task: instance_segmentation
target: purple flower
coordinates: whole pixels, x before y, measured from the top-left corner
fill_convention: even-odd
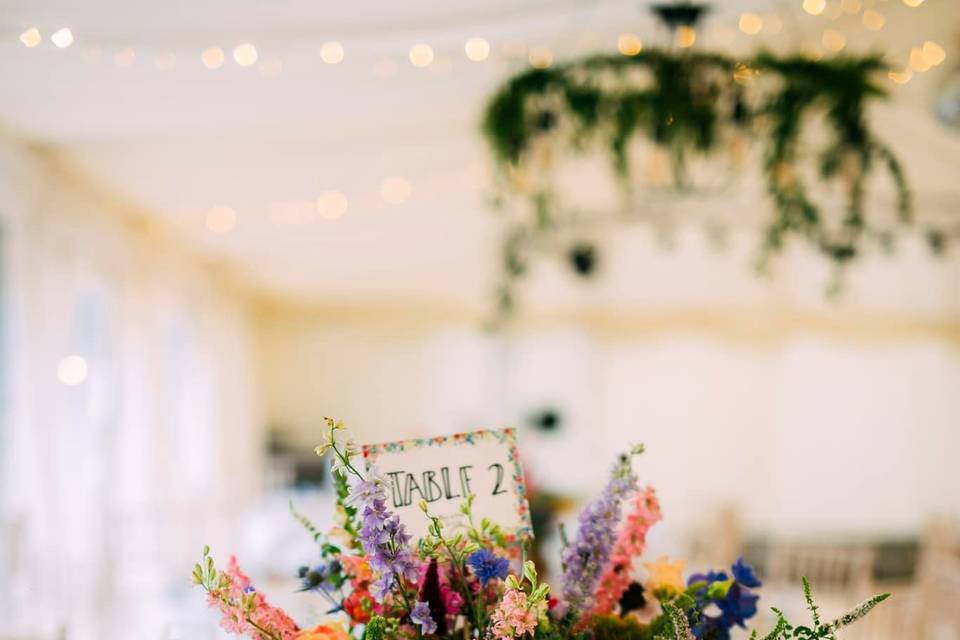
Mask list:
[[[621,501],[636,488],[637,480],[631,469],[628,457],[624,456],[614,469],[612,477],[601,494],[581,511],[578,521],[577,537],[562,551],[563,571],[563,597],[565,604],[579,612],[592,607],[597,584],[605,568],[616,539],[616,529],[621,517]]]
[[[376,480],[361,480],[351,487],[345,503],[358,508],[367,505],[384,493],[382,488]]]
[[[370,590],[378,602],[382,602],[398,580],[416,582],[418,575],[418,567],[409,545],[411,538],[397,516],[386,508],[386,493],[381,483],[371,480],[365,480],[358,483],[351,488],[348,501],[360,510],[361,525],[358,534],[362,546],[367,555],[370,566],[376,576]]]
[[[491,580],[495,578],[505,579],[509,570],[509,560],[496,555],[488,549],[483,548],[474,552],[469,556],[468,561],[476,576],[484,586]]]
[[[430,613],[429,603],[423,601],[418,601],[410,613],[411,621],[421,626],[423,633],[428,634],[434,633],[437,629],[437,625]]]

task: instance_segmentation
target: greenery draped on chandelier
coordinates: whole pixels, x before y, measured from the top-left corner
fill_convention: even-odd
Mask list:
[[[669,160],[672,189],[694,191],[688,169],[691,161],[709,158],[721,165],[732,138],[761,152],[763,181],[772,206],[761,231],[758,265],[762,271],[792,238],[813,246],[841,272],[873,242],[889,248],[894,230],[911,221],[911,198],[903,168],[891,150],[871,130],[865,111],[869,103],[886,96],[878,80],[887,71],[881,57],[839,57],[817,61],[798,55],[783,57],[762,53],[748,59],[683,49],[679,50],[645,50],[634,55],[599,54],[547,68],[531,68],[514,76],[488,101],[482,128],[499,167],[500,202],[503,206],[513,198],[526,198],[523,214],[510,216],[502,250],[502,280],[497,298],[501,320],[516,306],[516,284],[528,271],[533,257],[557,250],[556,236],[569,233],[580,218],[565,210],[550,169],[558,157],[601,150],[608,155],[612,170],[628,199],[637,190],[631,146],[639,141],[656,146]],[[896,187],[895,216],[882,217],[866,210],[866,191],[871,174],[885,174]],[[573,269],[582,276],[592,273],[596,248],[582,241],[563,248]],[[838,186],[844,204],[827,206],[815,202],[815,186]],[[929,243],[936,249],[943,239],[932,233]]]

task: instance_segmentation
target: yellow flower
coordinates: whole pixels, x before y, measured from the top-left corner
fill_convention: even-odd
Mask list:
[[[350,640],[350,636],[344,629],[340,622],[329,622],[320,624],[312,630],[301,631],[296,637],[297,640]]]
[[[661,556],[655,563],[643,563],[649,573],[646,585],[647,590],[652,593],[662,589],[667,589],[678,592],[684,590],[683,570],[685,566],[685,561],[679,560],[672,562],[665,556]]]

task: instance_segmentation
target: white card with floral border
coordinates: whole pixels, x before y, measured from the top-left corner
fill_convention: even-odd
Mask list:
[[[428,502],[430,514],[443,520],[445,533],[464,529],[467,520],[460,510],[466,496],[475,495],[472,511],[475,524],[484,518],[501,527],[510,538],[521,539],[531,536],[532,532],[525,480],[517,449],[514,428],[498,430],[483,430],[438,437],[412,439],[388,443],[363,445],[362,452],[367,470],[374,471],[387,481],[388,506],[400,519],[415,540],[428,534],[429,521],[419,506],[422,500]]]

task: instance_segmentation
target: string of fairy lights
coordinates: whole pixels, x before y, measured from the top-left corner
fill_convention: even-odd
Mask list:
[[[85,39],[66,25],[45,33],[35,24],[18,33],[18,41],[29,50],[49,45],[60,50],[78,48],[84,61],[111,63],[122,70],[146,63],[162,74],[197,63],[213,73],[230,65],[258,70],[262,76],[278,76],[288,66],[309,60],[332,66],[339,65],[355,52],[359,58],[363,46],[350,47],[338,40],[310,43],[306,57],[300,49],[293,53],[289,42],[285,51],[246,39],[231,46],[171,46],[155,48]],[[377,56],[370,68],[375,75],[385,77],[397,74],[404,63],[419,69],[449,70],[456,57],[468,64],[491,62],[520,63],[543,69],[555,63],[555,52],[549,46],[520,44],[514,41],[494,42],[480,35],[473,35],[460,42],[459,51],[426,42],[414,42],[403,51]],[[819,32],[819,40],[806,40],[799,45],[802,52],[814,59],[841,53],[847,48],[850,34],[839,26],[842,18],[849,24],[858,17],[859,27],[868,32],[880,32],[886,28],[888,8],[900,4],[913,8],[921,7],[925,0],[795,0],[805,13],[828,23]],[[317,220],[337,220],[349,211],[349,202],[346,193],[334,189],[320,193],[314,200],[296,200],[271,205],[270,219],[279,224],[300,224]],[[745,12],[735,16],[736,26],[713,21],[711,34],[719,45],[731,45],[738,33],[747,38],[778,35],[786,28],[783,15]],[[902,84],[944,62],[948,55],[943,46],[931,40],[912,43],[909,52],[902,52],[902,65],[887,74],[892,83]],[[412,196],[413,186],[405,177],[390,176],[381,179],[378,196],[387,205],[403,204]],[[207,210],[204,219],[206,228],[213,234],[225,234],[235,230],[238,218],[236,210],[226,205],[218,205]],[[639,55],[645,44],[638,33],[624,32],[616,35],[615,47],[623,56]],[[674,46],[681,48],[693,47],[701,35],[693,27],[681,26],[672,35]]]
[[[176,47],[151,48],[91,41],[80,39],[81,54],[86,61],[95,62],[108,58],[118,67],[129,68],[144,60],[161,72],[168,72],[191,62],[198,62],[208,70],[218,70],[233,62],[240,67],[256,68],[265,76],[279,75],[298,56],[273,51],[252,41],[242,41],[230,46],[215,45],[194,47],[194,54],[185,54]],[[534,67],[549,67],[554,61],[554,52],[550,47],[539,45],[526,46],[515,42],[500,43],[497,47],[488,39],[478,35],[467,38],[458,54],[441,55],[437,46],[428,42],[416,42],[409,45],[403,56],[412,67],[425,68],[441,64],[458,55],[471,62],[524,60]],[[885,5],[902,4],[912,8],[920,7],[926,0],[796,0],[807,14],[835,21],[845,16],[859,16],[864,29],[878,33],[888,24],[883,12]],[[941,63],[947,54],[939,43],[926,41],[911,49],[904,69],[891,75],[891,80],[904,83],[915,73],[921,73]],[[30,49],[40,47],[48,40],[56,49],[67,49],[78,43],[70,26],[62,26],[45,35],[38,26],[29,26],[17,35],[21,45]],[[784,29],[784,19],[777,14],[763,15],[746,11],[737,17],[737,29],[746,36],[777,35]],[[848,36],[841,28],[823,28],[819,42],[804,42],[801,48],[812,57],[838,53],[847,48]],[[344,42],[330,39],[313,47],[316,58],[326,65],[339,65],[346,59],[348,52]],[[621,33],[616,40],[618,50],[625,55],[636,55],[642,48],[642,39],[636,33]],[[694,46],[699,34],[692,27],[680,27],[674,34],[674,44],[681,48]],[[374,64],[373,71],[379,75],[389,75],[397,69],[398,51],[396,55],[383,57]]]

